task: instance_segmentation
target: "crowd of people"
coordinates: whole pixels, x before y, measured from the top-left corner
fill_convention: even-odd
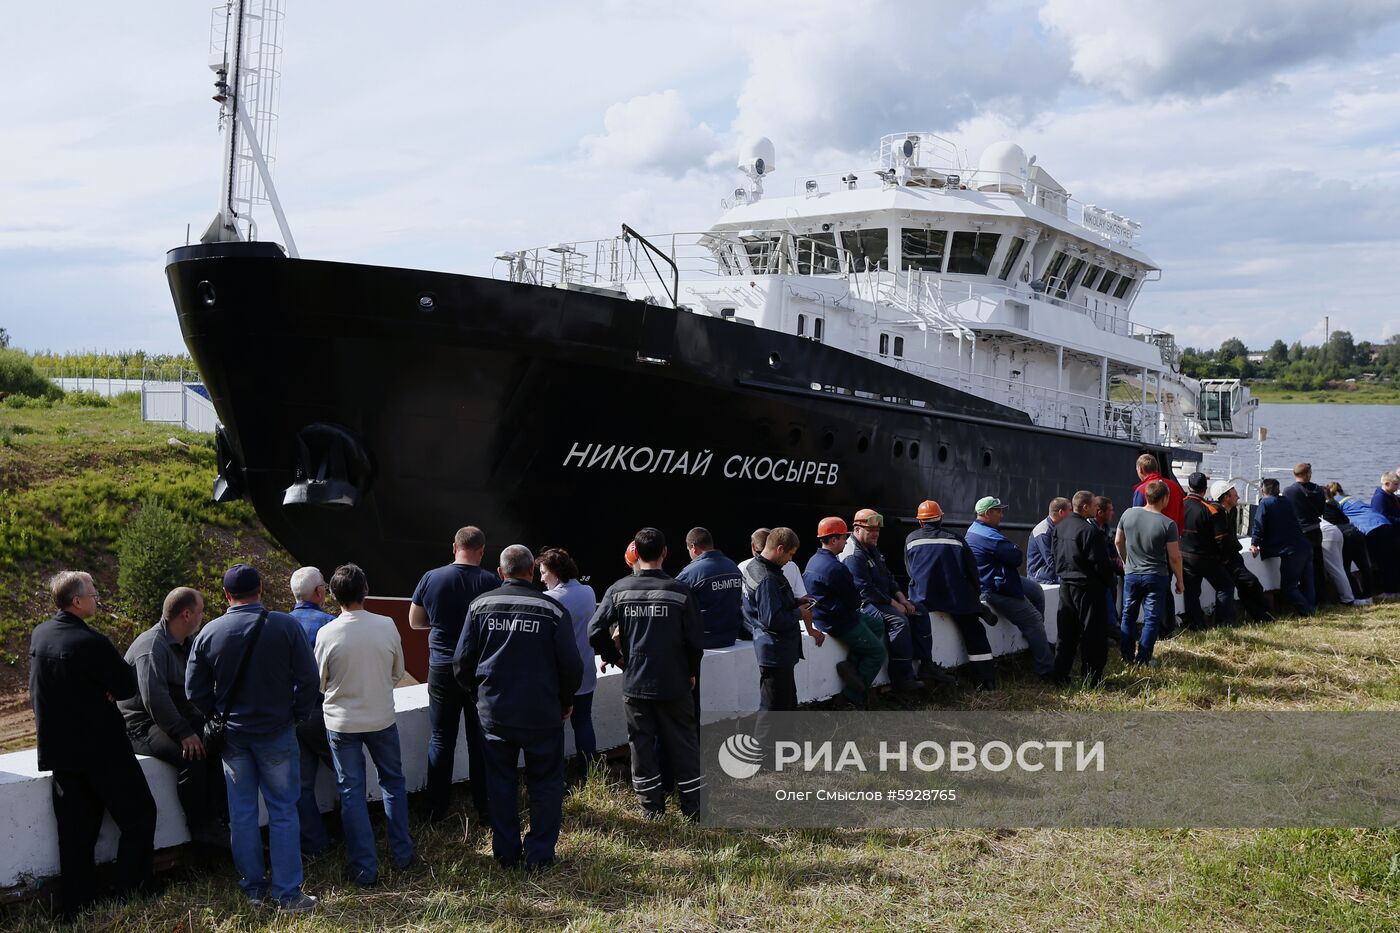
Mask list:
[[[978,499],[966,534],[947,527],[938,501],[922,501],[902,550],[908,585],[902,589],[879,544],[885,518],[872,508],[822,519],[815,528],[816,550],[798,570],[799,534],[789,527],[759,528],[750,539],[751,557],[736,565],[701,526],[684,539],[690,561],[674,579],[664,571],[668,542],[655,527],[638,530],[624,554],[631,571],[597,597],[566,550],[508,546],[493,571],[484,567],[486,535],[473,525],[455,533],[452,562],[424,573],[412,596],[408,625],[425,632],[429,650],[426,819],[448,818],[458,730],[466,732],[472,804],[501,866],[538,869],[554,861],[567,783],[583,780],[598,754],[591,705],[599,669],[620,668],[633,790],[646,817],[660,817],[672,792],[685,819],[697,819],[706,782],[698,748],[703,652],[751,639],[759,669],[760,712],[791,711],[799,706],[795,673],[807,636],[818,649],[830,638],[843,647],[838,705],[864,709],[883,669],[897,692],[955,680],[933,660],[932,613],[947,613],[962,637],[975,689],[997,688],[987,627],[1007,622],[1024,636],[1035,675],[1058,686],[1101,681],[1111,640],[1130,664],[1151,665],[1156,641],[1177,627],[1174,593],[1184,595],[1183,629],[1203,628],[1202,583],[1214,590],[1213,625],[1236,621],[1235,597],[1256,622],[1273,618],[1263,587],[1244,563],[1237,528],[1238,491],[1228,482],[1192,473],[1184,489],[1143,454],[1133,503],[1114,524],[1114,502],[1089,490],[1053,499],[1024,552],[999,529],[1007,509],[995,495]],[[75,570],[56,574],[49,588],[58,613],[34,629],[31,645],[31,687],[41,768],[51,771],[61,859],[63,915],[73,917],[100,894],[92,857],[104,810],[121,830],[114,893],[124,896],[150,887],[156,808],[136,754],[162,759],[177,768],[179,798],[193,842],[229,849],[242,891],[251,901],[294,913],[314,909],[317,899],[302,890],[303,863],[332,845],[314,790],[322,766],[336,776],[347,878],[366,887],[380,882],[380,864],[367,806],[366,754],[378,772],[390,861],[401,869],[415,861],[393,693],[405,674],[402,640],[392,618],[366,610],[370,582],[356,564],[339,566],[328,582],[317,567],[300,567],[288,582],[294,605],[288,614],[268,608],[259,571],[239,563],[221,578],[228,612],[206,624],[201,592],[178,586],[165,599],[161,620],[132,643],[124,658],[88,621],[100,608],[92,576]],[[1355,604],[1396,592],[1400,481],[1387,472],[1369,503],[1312,482],[1310,465],[1300,463],[1287,490],[1265,479],[1250,529],[1254,554],[1279,558],[1280,594],[1301,614],[1310,614],[1330,584],[1339,602]],[[1046,633],[1044,583],[1059,586],[1055,643]],[[516,804],[522,757],[531,819],[523,838]],[[565,724],[574,734],[574,774],[566,775]],[[267,863],[259,823],[259,797],[267,811]]]

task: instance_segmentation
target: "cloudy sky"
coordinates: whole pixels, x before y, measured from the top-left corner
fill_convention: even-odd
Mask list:
[[[622,221],[647,231],[704,229],[738,179],[732,167],[739,140],[759,133],[774,139],[781,175],[864,168],[881,133],[926,129],[950,137],[972,157],[995,139],[1016,139],[1078,197],[1143,221],[1143,247],[1165,270],[1137,303],[1136,318],[1203,346],[1237,335],[1251,345],[1321,337],[1323,315],[1363,340],[1400,333],[1400,300],[1387,274],[1400,248],[1400,0],[993,0],[654,4],[631,0],[509,4],[436,0],[287,0],[276,178],[300,251],[309,257],[489,274],[497,250],[613,235]],[[10,5],[0,37],[0,324],[26,349],[181,349],[162,269],[164,251],[205,227],[217,206],[218,143],[207,53],[211,4],[190,0]]]

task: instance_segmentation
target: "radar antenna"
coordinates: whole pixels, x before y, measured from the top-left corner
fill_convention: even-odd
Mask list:
[[[284,0],[226,0],[214,7],[211,18],[210,67],[216,75],[214,100],[219,103],[222,164],[219,210],[200,239],[203,243],[257,240],[258,229],[252,212],[257,204],[270,205],[290,257],[297,258],[298,253],[272,179],[275,150]]]

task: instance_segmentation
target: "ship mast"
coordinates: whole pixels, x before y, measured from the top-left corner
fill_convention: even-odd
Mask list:
[[[290,257],[297,258],[298,253],[272,179],[271,168],[275,161],[275,138],[284,0],[226,0],[213,8],[210,39],[211,67],[216,76],[214,100],[220,104],[221,180],[218,212],[202,236],[201,243],[257,240],[258,228],[253,213],[256,204],[270,205]]]

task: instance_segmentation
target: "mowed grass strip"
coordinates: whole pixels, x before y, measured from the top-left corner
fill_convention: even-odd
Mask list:
[[[462,816],[433,827],[413,823],[421,861],[405,873],[386,869],[381,887],[365,891],[345,883],[339,851],[309,865],[306,888],[324,899],[316,914],[295,920],[244,903],[230,865],[213,856],[194,855],[167,876],[170,886],[161,897],[95,909],[81,929],[225,931],[276,929],[331,930],[937,930],[1386,931],[1400,930],[1400,830],[879,830],[733,831],[692,828],[673,816],[656,824],[643,820],[621,771],[604,767],[567,800],[558,865],[535,876],[503,871],[491,860],[489,834]],[[1400,656],[1400,607],[1381,606],[1259,626],[1186,635],[1162,645],[1158,670],[1127,670],[1114,661],[1102,690],[1055,690],[1030,679],[1016,659],[1003,663],[1004,690],[987,695],[952,689],[923,699],[926,708],[1125,710],[1154,709],[1397,709],[1396,658]],[[4,924],[15,930],[45,930],[49,923],[33,904],[12,909]],[[459,793],[458,813],[470,810],[464,794]]]

